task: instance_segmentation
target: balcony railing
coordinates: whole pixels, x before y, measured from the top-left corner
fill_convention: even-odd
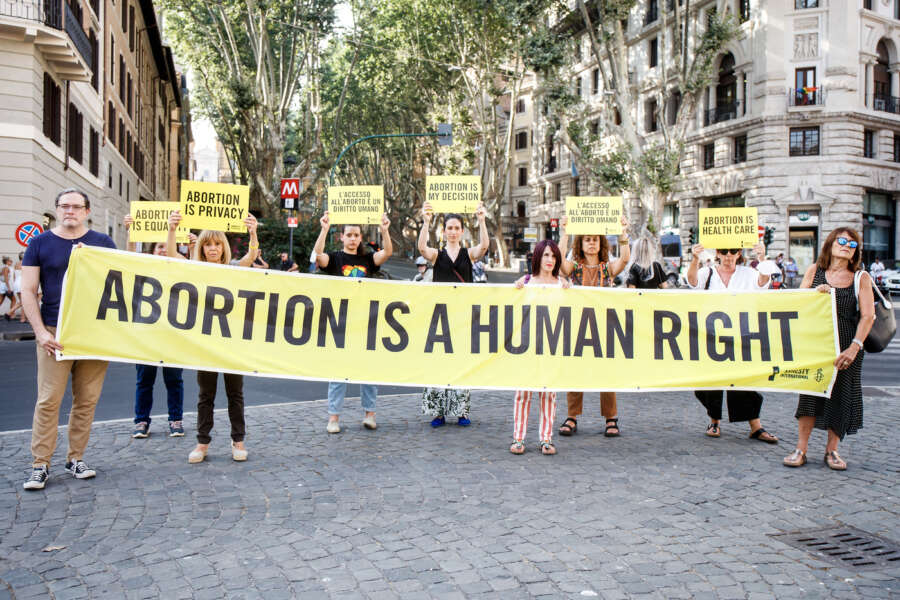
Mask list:
[[[65,29],[76,48],[88,65],[92,65],[92,52],[89,40],[80,22],[70,10],[65,10]]]
[[[736,101],[731,103],[722,105],[705,111],[704,120],[704,126],[708,126],[717,123],[737,118],[740,101]]]
[[[40,23],[52,28],[65,31],[82,57],[89,67],[92,63],[92,53],[89,40],[78,20],[72,12],[64,9],[63,0],[0,0],[0,16],[5,16],[23,19]]]
[[[802,88],[798,89],[791,89],[788,94],[789,106],[823,106],[825,102],[824,91],[817,88]]]
[[[0,16],[6,16],[38,22],[56,29],[62,30],[62,0],[50,0],[46,2],[39,0],[0,0]]]
[[[896,114],[900,114],[900,98],[891,96],[875,94],[874,98],[873,107],[874,110],[892,113]]]

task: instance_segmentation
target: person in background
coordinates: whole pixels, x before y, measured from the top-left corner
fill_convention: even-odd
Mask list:
[[[798,267],[793,258],[789,256],[786,260],[784,266],[785,282],[787,288],[794,288],[796,284],[796,279],[798,275]]]
[[[632,254],[633,260],[626,279],[627,288],[650,289],[663,289],[668,287],[667,279],[662,265],[653,259],[654,253],[652,245],[648,239],[640,238],[635,242]]]
[[[7,299],[10,301],[10,310],[3,315],[7,322],[12,319],[13,311],[16,305],[16,297],[13,291],[13,277],[12,260],[8,257],[4,256],[0,265],[0,305]]]
[[[254,268],[265,269],[269,269],[269,265],[263,258],[261,252],[254,260],[251,266]]]
[[[687,278],[690,288],[706,291],[738,290],[745,291],[763,290],[768,288],[771,278],[750,267],[743,266],[744,258],[741,249],[717,249],[717,256],[720,264],[714,267],[699,268],[700,256],[704,251],[704,247],[698,243],[691,248],[693,256]],[[757,391],[727,391],[728,414],[730,422],[748,421],[750,428],[749,438],[773,444],[778,443],[778,438],[765,430],[761,425],[760,415],[763,398]],[[717,438],[721,437],[720,424],[722,416],[723,390],[699,390],[694,393],[707,410],[710,422],[706,430],[706,436]],[[758,262],[764,260],[764,245],[758,244],[754,249]]]
[[[189,453],[188,462],[192,464],[203,462],[206,457],[211,440],[210,434],[214,423],[214,405],[217,389],[218,372],[197,371],[197,381],[199,389],[197,427],[197,446]],[[246,433],[244,412],[243,375],[223,373],[228,405],[228,412],[231,425],[231,443],[232,457],[234,461],[246,461],[248,456],[244,441]],[[191,260],[216,264],[228,265],[232,262],[231,251],[227,238],[222,231],[202,230],[194,246]],[[238,266],[250,267],[259,250],[259,244],[257,236],[257,219],[250,213],[244,220],[249,234],[249,244],[247,253],[238,261]],[[168,256],[172,258],[185,258],[177,251],[176,238],[176,229],[182,218],[179,210],[173,210],[169,217],[169,229],[166,247]]]
[[[149,428],[151,421],[150,413],[153,403],[153,391],[158,369],[157,365],[136,364],[136,382],[134,412],[134,426],[131,438],[142,439],[149,437]],[[163,379],[167,394],[168,424],[169,437],[184,437],[183,418],[183,399],[184,395],[183,374],[183,369],[174,367],[162,367]],[[151,254],[158,256],[167,256],[167,242],[152,242],[151,247]],[[126,215],[123,219],[127,237],[133,221],[132,215]],[[129,241],[126,249],[131,252],[137,252],[136,243]]]
[[[274,268],[281,271],[290,272],[294,272],[298,271],[298,265],[289,257],[287,252],[281,252],[278,263],[276,263]]]
[[[14,319],[16,310],[20,310],[20,322],[24,323],[26,319],[21,295],[22,277],[22,264],[24,253],[21,251],[18,255],[18,259],[13,268],[13,274],[12,278],[13,292],[17,300],[9,312],[10,319]]]
[[[422,255],[416,258],[415,264],[417,271],[416,275],[410,280],[416,282],[429,282],[433,280],[433,273],[429,268],[429,263]]]
[[[873,281],[874,281],[876,285],[881,283],[881,281],[885,268],[879,257],[876,257],[872,263],[869,268],[869,272]]]
[[[309,262],[308,273],[315,273],[317,268],[317,254],[314,248],[310,254],[309,258]]]
[[[573,243],[571,260],[563,258],[560,273],[565,276],[571,276],[573,285],[593,287],[613,287],[615,277],[623,272],[631,257],[631,250],[627,233],[628,222],[624,214],[621,221],[623,233],[619,237],[620,256],[613,261],[609,255],[609,242],[606,236],[598,235],[576,235]],[[609,437],[616,437],[620,435],[617,412],[617,397],[615,392],[601,392],[601,413],[605,420],[604,436]],[[583,392],[568,392],[566,396],[567,406],[567,417],[559,430],[562,436],[571,436],[577,432],[577,419],[583,412]],[[568,221],[566,216],[560,220],[560,249],[562,256],[566,256],[569,237],[565,230]]]
[[[56,360],[55,352],[65,350],[55,339],[64,277],[73,248],[80,245],[116,248],[110,236],[88,229],[87,224],[90,213],[90,201],[86,193],[70,187],[56,195],[55,204],[58,224],[48,231],[32,239],[23,258],[22,298],[25,312],[35,334],[37,357],[37,400],[34,411],[31,444],[33,458],[31,475],[22,487],[27,490],[43,489],[49,476],[50,463],[57,443],[60,406],[71,376],[72,404],[68,425],[68,447],[65,470],[77,479],[93,478],[97,473],[83,461],[89,439],[95,411],[109,362],[97,360]],[[38,302],[38,287],[43,290],[42,303]]]
[[[795,416],[798,421],[798,442],[794,451],[782,461],[786,467],[800,467],[807,462],[808,441],[813,428],[828,430],[824,461],[831,470],[846,470],[848,464],[837,454],[838,443],[847,435],[855,434],[863,425],[863,403],[861,374],[864,355],[863,344],[875,321],[873,284],[871,277],[863,272],[859,279],[859,296],[855,290],[855,277],[861,266],[862,238],[853,228],[839,228],[832,231],[826,239],[816,262],[807,269],[800,288],[814,288],[823,293],[834,291],[840,352],[833,362],[838,371],[829,398],[800,394]]]

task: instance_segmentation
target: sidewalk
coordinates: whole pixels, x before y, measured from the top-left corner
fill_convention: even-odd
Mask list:
[[[240,465],[229,458],[226,413],[219,411],[208,463],[189,466],[186,456],[194,444],[195,415],[186,415],[187,438],[169,439],[155,420],[149,440],[132,440],[129,422],[95,423],[88,463],[99,471],[95,480],[77,481],[62,473],[65,445],[61,442],[44,492],[22,491],[30,460],[28,432],[0,434],[0,598],[523,598],[884,598],[900,596],[900,565],[853,567],[788,545],[774,534],[845,525],[900,542],[900,402],[895,398],[866,398],[866,429],[841,444],[849,471],[832,473],[823,464],[825,433],[813,433],[809,464],[795,471],[780,466],[796,438],[793,395],[769,395],[763,407],[764,426],[785,440],[776,447],[747,439],[747,424],[723,424],[722,439],[705,437],[706,415],[690,394],[620,394],[621,438],[603,438],[598,395],[589,394],[576,437],[554,439],[560,454],[543,457],[537,448],[537,406],[532,406],[525,456],[511,455],[512,393],[475,392],[471,427],[431,429],[412,395],[380,398],[378,431],[363,430],[358,403],[348,400],[341,435],[326,435],[323,401],[247,409],[249,461]],[[565,416],[565,398],[561,394],[556,426]]]
[[[9,340],[34,339],[34,335],[31,327],[28,322],[22,323],[16,320],[7,321],[0,313],[0,340]]]

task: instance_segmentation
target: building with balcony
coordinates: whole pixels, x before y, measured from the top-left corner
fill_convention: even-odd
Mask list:
[[[900,185],[900,0],[703,0],[690,3],[692,22],[702,27],[711,12],[735,16],[741,35],[724,49],[714,62],[715,74],[691,123],[680,167],[684,178],[660,219],[663,227],[680,235],[686,253],[689,242],[688,230],[697,223],[699,207],[756,206],[762,223],[776,228],[769,254],[792,255],[802,268],[814,261],[823,239],[833,228],[847,224],[863,232],[866,263],[877,255],[891,265],[899,257],[900,234],[896,219]],[[667,58],[653,52],[653,40],[666,26],[657,0],[641,0],[629,16],[626,29],[630,47],[629,82],[635,93],[634,120],[652,140],[658,119],[669,118],[668,110],[658,110],[649,95],[660,83],[656,64]],[[581,182],[572,174],[569,155],[551,132],[543,131],[539,120],[534,134],[545,136],[546,143],[537,155],[542,175],[534,180],[532,217],[539,223],[562,210],[561,203],[553,204],[579,187],[593,193],[591,182]],[[587,102],[599,102],[603,90],[590,55],[585,51],[578,60],[581,91]]]
[[[22,250],[12,235],[18,224],[30,220],[51,228],[55,223],[54,199],[59,190],[69,187],[81,188],[91,197],[90,227],[111,235],[119,246],[126,242],[121,220],[128,210],[128,200],[171,198],[172,179],[169,174],[188,159],[170,151],[171,144],[188,149],[189,125],[179,110],[182,96],[170,50],[161,43],[151,1],[143,4],[123,0],[0,0],[0,155],[0,231],[0,254],[12,254]]]

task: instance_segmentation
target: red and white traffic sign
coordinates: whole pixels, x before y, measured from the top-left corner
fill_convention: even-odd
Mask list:
[[[15,231],[15,239],[21,246],[26,247],[34,237],[43,233],[43,228],[37,222],[27,221],[20,224]]]
[[[554,218],[550,219],[550,224],[551,228],[557,228],[558,226],[558,220],[557,218]]]
[[[286,199],[290,198],[294,199],[298,199],[300,194],[300,179],[281,179],[281,198]]]
[[[763,241],[765,231],[765,227],[759,224],[758,229],[758,237],[759,241]]]
[[[288,217],[287,220],[287,224],[289,228],[296,228],[298,225],[298,218],[296,217]]]

